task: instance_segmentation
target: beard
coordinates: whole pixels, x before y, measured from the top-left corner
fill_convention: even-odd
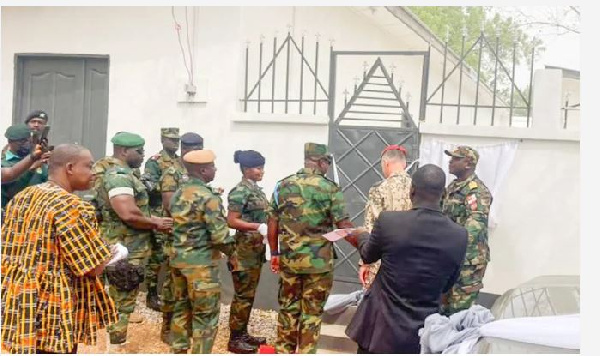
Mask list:
[[[21,148],[17,150],[16,154],[21,157],[24,157],[28,155],[31,151],[29,147],[21,147]]]

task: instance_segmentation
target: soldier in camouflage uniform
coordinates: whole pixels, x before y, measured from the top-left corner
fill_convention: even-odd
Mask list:
[[[133,169],[139,167],[143,161],[143,153],[144,139],[138,135],[126,132],[120,132],[110,140],[114,145],[114,153],[111,160],[114,165],[107,169],[99,181],[101,185],[97,187],[96,198],[98,205],[101,209],[102,219],[100,230],[103,236],[111,244],[119,242],[128,249],[128,262],[133,265],[144,266],[150,254],[150,233],[152,229],[165,230],[171,229],[173,219],[151,216],[148,204],[148,195],[145,187],[141,182]],[[111,352],[120,351],[127,337],[127,327],[129,320],[129,315],[134,311],[136,299],[139,288],[129,291],[122,290],[111,284],[109,288],[109,293],[112,298],[119,313],[119,321],[107,328],[110,338]],[[101,167],[95,167],[94,171],[98,171]]]
[[[181,170],[183,167],[179,157],[176,153],[179,148],[180,141],[179,128],[161,128],[161,141],[163,148],[159,153],[149,158],[146,162],[143,177],[147,184],[150,203],[150,210],[152,215],[159,216],[164,216],[162,197],[158,184],[162,175],[168,168],[172,167],[177,170]],[[158,275],[164,260],[163,247],[166,236],[162,233],[158,232],[154,232],[151,239],[152,249],[145,276],[147,288],[147,294],[146,303],[148,307],[159,312],[162,311],[162,305],[157,288],[158,280]]]
[[[268,211],[268,239],[271,252],[271,268],[273,272],[280,273],[277,341],[275,347],[277,353],[315,353],[320,332],[323,309],[333,283],[333,243],[322,236],[335,228],[353,228],[345,211],[343,194],[337,184],[324,177],[332,160],[325,144],[306,143],[304,148],[305,164],[303,169],[277,183]]]
[[[165,236],[163,243],[163,252],[167,266],[167,272],[164,278],[161,292],[163,304],[163,318],[161,330],[161,340],[167,344],[171,344],[170,337],[170,326],[173,314],[175,301],[173,295],[171,270],[168,263],[168,259],[172,238],[172,233]],[[162,197],[164,216],[170,216],[170,200],[177,189],[188,179],[187,172],[180,157],[180,164],[171,166],[164,171],[159,181],[159,187]],[[195,133],[189,132],[181,135],[181,158],[190,151],[203,149],[203,138]],[[191,313],[190,313],[188,329],[188,333],[190,337],[192,336],[191,325]]]
[[[474,172],[480,156],[477,151],[467,146],[459,146],[451,152],[445,150],[446,154],[452,157],[449,164],[449,172],[457,177],[447,188],[443,200],[443,211],[451,220],[467,229],[468,237],[466,257],[458,280],[450,291],[442,297],[442,312],[447,315],[469,308],[476,302],[480,290],[483,286],[482,282],[487,265],[490,259],[488,241],[488,219],[492,198],[490,191]]]
[[[382,151],[381,167],[385,180],[376,183],[369,191],[369,199],[366,205],[365,210],[366,214],[364,222],[365,229],[370,232],[373,228],[375,221],[381,212],[386,211],[406,211],[412,208],[410,197],[411,177],[405,172],[407,163],[406,158],[407,152],[403,146],[395,145],[390,145]],[[380,267],[381,260],[369,265],[363,265],[362,258],[359,262],[359,278],[367,290],[371,285]]]
[[[229,261],[228,266],[231,272],[235,292],[231,304],[229,325],[230,329],[230,339],[228,345],[228,350],[235,353],[254,353],[259,345],[266,343],[266,339],[262,337],[253,337],[248,334],[247,328],[256,291],[259,283],[262,264],[266,262],[264,238],[261,232],[266,236],[267,229],[266,220],[266,212],[268,204],[268,199],[257,182],[261,181],[264,173],[265,158],[258,152],[250,150],[246,151],[237,150],[234,154],[234,162],[239,163],[243,176],[241,181],[230,192],[228,196],[228,210],[227,221],[230,228],[236,229],[235,242],[235,251]]]
[[[171,346],[174,353],[186,353],[190,346],[187,329],[189,311],[192,311],[193,341],[192,353],[211,353],[217,331],[220,306],[220,287],[218,261],[221,257],[221,252],[230,257],[234,249],[234,241],[229,233],[220,196],[207,184],[214,179],[216,171],[214,163],[215,155],[211,150],[195,150],[184,155],[184,162],[189,176],[187,181],[176,191],[171,200],[170,213],[174,220],[174,232],[169,257],[173,281],[173,291],[175,299],[174,313],[171,325],[172,342]]]

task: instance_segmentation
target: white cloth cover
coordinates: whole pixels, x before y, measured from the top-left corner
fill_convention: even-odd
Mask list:
[[[480,156],[475,172],[490,190],[493,197],[488,226],[493,229],[497,224],[496,208],[500,203],[498,193],[504,180],[508,173],[513,162],[518,146],[518,140],[511,140],[500,144],[484,145],[467,145],[477,150]],[[447,185],[457,177],[448,173],[448,165],[450,157],[445,154],[444,150],[452,150],[460,145],[429,138],[424,138],[420,148],[419,167],[428,164],[434,164],[442,168],[447,176]]]
[[[479,328],[483,325],[492,321],[494,318],[489,309],[478,305],[474,305],[468,309],[459,312],[447,317],[437,313],[428,316],[424,322],[424,327],[419,330],[418,334],[420,338],[421,350],[421,354],[440,353],[456,354],[459,353],[469,353],[479,338]]]
[[[575,350],[580,349],[580,314],[573,314],[569,315],[549,316],[505,319],[495,321],[482,326],[479,331],[481,337],[495,337],[514,341]]]

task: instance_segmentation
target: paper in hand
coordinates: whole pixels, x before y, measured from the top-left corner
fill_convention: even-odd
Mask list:
[[[355,229],[335,229],[333,231],[323,235],[328,241],[330,241],[334,242],[339,240],[345,237],[353,231]]]

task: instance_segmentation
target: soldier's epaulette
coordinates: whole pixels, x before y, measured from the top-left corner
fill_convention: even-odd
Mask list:
[[[468,187],[471,189],[475,189],[478,188],[478,183],[476,181],[472,181],[468,183]]]
[[[380,186],[385,180],[381,180],[377,182],[372,185],[372,188],[376,188]]]
[[[132,172],[133,171],[129,168],[121,167],[116,167],[112,170],[118,174],[128,174]]]
[[[295,174],[291,174],[278,181],[276,184],[276,186],[278,185],[285,180],[286,180],[297,174],[298,173],[293,173]]]
[[[339,185],[334,181],[328,177],[324,175],[322,177],[326,180],[333,184],[334,186],[338,187]]]

